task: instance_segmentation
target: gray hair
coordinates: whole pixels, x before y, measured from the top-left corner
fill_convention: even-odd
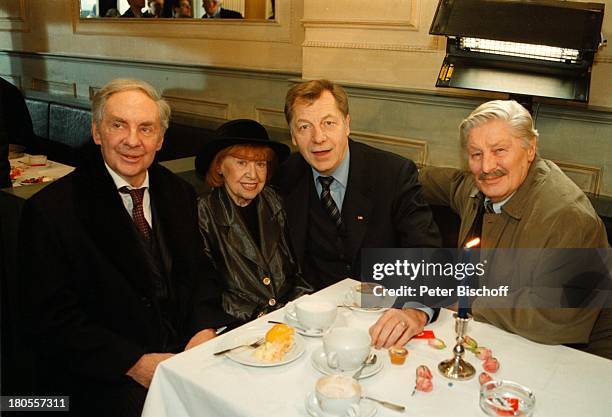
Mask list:
[[[99,126],[102,121],[106,105],[108,98],[114,94],[126,91],[137,90],[141,91],[154,101],[157,106],[163,134],[168,129],[171,110],[167,102],[163,99],[156,89],[149,84],[143,81],[134,79],[114,79],[101,88],[94,96],[92,106],[92,115],[94,123]]]
[[[506,122],[512,131],[514,136],[523,140],[523,148],[528,148],[533,137],[537,140],[539,135],[533,124],[533,120],[530,114],[524,107],[514,100],[493,100],[482,104],[477,108],[465,119],[461,123],[459,127],[461,146],[465,151],[467,148],[467,144],[471,130],[488,122],[496,120],[502,120]]]

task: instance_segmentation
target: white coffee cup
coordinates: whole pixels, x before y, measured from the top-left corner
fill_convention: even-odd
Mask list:
[[[338,327],[331,330],[323,339],[323,348],[325,352],[327,363],[330,368],[344,371],[357,369],[363,362],[371,351],[370,336],[366,331],[358,329],[346,327]]]
[[[318,379],[315,385],[315,394],[314,399],[321,410],[332,415],[346,417],[354,417],[359,415],[359,402],[361,397],[362,391],[360,384],[351,377],[342,375],[331,375],[329,376],[324,376]]]
[[[382,284],[366,282],[362,282],[353,286],[351,289],[351,295],[355,305],[365,308],[387,308],[392,307],[396,297],[382,296],[382,290],[385,288]],[[375,290],[376,287],[380,287],[376,291]]]
[[[337,305],[323,300],[316,300],[309,296],[305,296],[287,305],[286,309],[287,315],[298,322],[300,326],[307,330],[324,331],[330,328],[336,319],[337,311]]]
[[[376,284],[364,282],[354,285],[351,290],[352,290],[353,298],[356,305],[363,307],[379,307],[377,298],[374,294],[374,289],[376,286]]]

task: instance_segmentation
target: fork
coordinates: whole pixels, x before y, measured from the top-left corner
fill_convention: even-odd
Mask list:
[[[240,345],[220,351],[214,353],[213,355],[216,356],[224,354],[236,349],[244,347],[256,348],[260,346],[264,343],[265,339],[265,337],[261,337],[261,338],[249,344],[244,344]]]

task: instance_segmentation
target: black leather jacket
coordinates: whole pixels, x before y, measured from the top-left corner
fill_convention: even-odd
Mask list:
[[[217,269],[222,280],[221,285],[223,289],[222,302],[224,310],[241,321],[246,322],[266,313],[281,307],[287,302],[311,290],[308,284],[304,281],[298,264],[290,247],[285,214],[278,195],[267,185],[251,204],[257,204],[257,209],[261,247],[257,246],[250,235],[240,214],[223,187],[213,189],[211,193],[200,198],[198,204],[199,226],[204,242],[205,252]]]

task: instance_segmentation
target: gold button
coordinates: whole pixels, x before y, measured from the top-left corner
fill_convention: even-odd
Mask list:
[[[269,277],[265,276],[264,275],[262,282],[263,280],[263,284],[267,286],[270,285],[271,281]]]
[[[271,306],[275,306],[276,304],[276,300],[273,298],[271,298],[268,303]]]
[[[262,311],[258,313],[257,318],[258,318],[262,317],[265,313],[265,311]]]

